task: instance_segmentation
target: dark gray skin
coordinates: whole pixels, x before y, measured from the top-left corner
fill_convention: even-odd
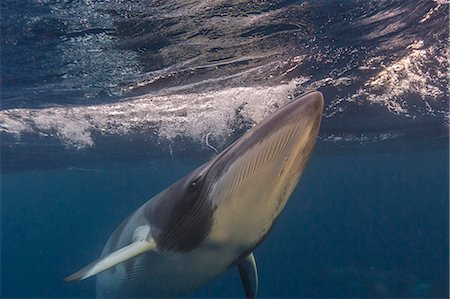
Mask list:
[[[145,238],[156,244],[154,248],[118,264],[97,275],[97,297],[174,297],[186,294],[245,259],[266,237],[300,178],[313,149],[318,134],[323,107],[323,96],[318,92],[314,92],[290,102],[265,119],[213,159],[198,168],[147,202],[121,224],[110,237],[102,253],[102,258],[133,243],[137,227],[149,227],[149,233]],[[71,276],[68,280],[84,279],[85,268]],[[247,294],[249,287],[244,285]]]

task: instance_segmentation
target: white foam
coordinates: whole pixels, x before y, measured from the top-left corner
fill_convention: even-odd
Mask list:
[[[195,141],[203,143],[208,133],[218,140],[231,134],[238,109],[240,116],[252,122],[258,123],[271,112],[287,101],[297,85],[297,80],[289,83],[270,87],[266,86],[230,88],[213,92],[178,94],[159,96],[146,95],[139,97],[127,99],[117,103],[99,105],[68,107],[54,107],[42,109],[12,109],[0,111],[0,131],[20,138],[21,134],[29,133],[58,138],[66,147],[78,149],[94,146],[93,134],[108,135],[123,135],[133,132],[144,132],[155,131],[160,138],[172,140],[180,136],[190,138]]]
[[[413,50],[407,55],[389,65],[375,76],[369,79],[365,86],[365,90],[360,92],[367,95],[367,100],[376,103],[381,103],[391,111],[395,113],[408,113],[407,103],[403,97],[406,93],[412,93],[419,94],[423,100],[428,99],[437,99],[443,96],[443,92],[439,87],[439,81],[445,80],[445,74],[437,69],[436,73],[436,77],[430,76],[428,68],[423,65],[437,59],[437,51],[434,46],[424,49],[422,41],[417,41],[408,47]],[[368,90],[371,94],[366,94]]]
[[[408,96],[412,94],[418,95],[424,104],[426,114],[433,115],[442,114],[447,116],[448,112],[432,108],[441,106],[438,102],[437,106],[435,101],[442,101],[445,96],[443,86],[446,86],[446,74],[445,70],[447,49],[442,49],[435,45],[424,47],[424,42],[419,40],[408,46],[409,52],[402,57],[386,66],[375,75],[369,78],[362,87],[353,94],[346,98],[340,98],[332,101],[327,109],[326,117],[330,117],[345,110],[345,102],[350,102],[371,103],[380,105],[384,107],[392,113],[409,117],[415,117],[418,113],[417,108],[408,102]],[[364,70],[377,69],[383,57],[369,59],[363,66],[358,68]]]

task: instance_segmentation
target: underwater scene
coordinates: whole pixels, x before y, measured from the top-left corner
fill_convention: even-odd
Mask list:
[[[318,0],[304,1],[84,0],[1,0],[0,113],[1,193],[1,298],[181,297],[203,298],[449,298],[449,132],[448,49],[450,1],[446,0]]]

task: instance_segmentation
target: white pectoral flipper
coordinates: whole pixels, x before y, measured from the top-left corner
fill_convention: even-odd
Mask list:
[[[149,233],[149,226],[139,226],[136,230],[131,244],[109,254],[93,262],[87,266],[73,274],[63,279],[67,282],[78,280],[82,280],[93,276],[127,260],[139,255],[143,253],[151,250],[155,250],[157,246],[153,239],[151,237],[148,241],[147,237]]]
[[[238,263],[238,267],[245,294],[247,298],[255,298],[257,294],[258,288],[258,276],[256,262],[253,253],[250,253],[245,259]]]

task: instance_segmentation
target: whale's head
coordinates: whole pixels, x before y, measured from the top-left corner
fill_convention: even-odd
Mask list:
[[[284,206],[299,180],[312,153],[318,135],[324,104],[323,95],[319,92],[312,92],[290,102],[272,114],[250,130],[216,158],[209,167],[206,180],[209,184],[209,193],[216,209],[215,213],[217,237],[226,239],[241,234],[243,238],[248,238],[255,243],[265,236]]]

